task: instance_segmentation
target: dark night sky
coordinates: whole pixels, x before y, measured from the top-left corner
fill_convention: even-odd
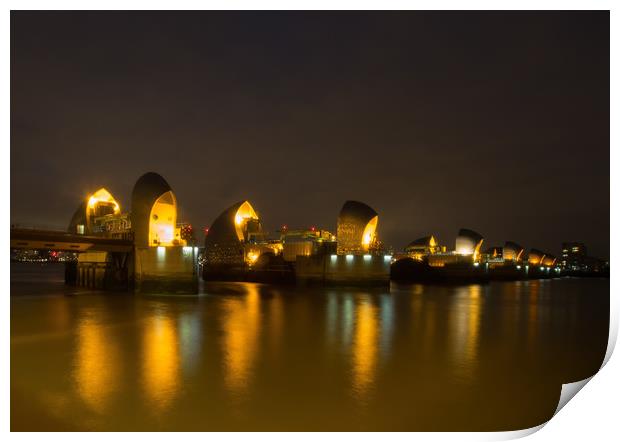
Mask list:
[[[471,228],[485,235],[485,247],[511,240],[558,254],[562,240],[585,241],[593,255],[609,256],[609,12],[562,13],[420,12],[331,13],[217,12],[47,12],[12,12],[11,21],[11,221],[65,226],[83,196],[105,185],[128,210],[132,186],[140,174],[153,170],[163,175],[177,194],[181,219],[203,228],[233,202],[249,198],[270,232],[285,223],[292,227],[316,225],[335,231],[337,213],[346,198],[367,202],[380,213],[380,237],[399,250],[409,241],[432,232],[451,248],[459,226]]]

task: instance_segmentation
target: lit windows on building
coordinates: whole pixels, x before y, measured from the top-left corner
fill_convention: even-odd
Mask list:
[[[566,242],[562,244],[562,257],[561,261],[562,265],[565,269],[572,270],[579,270],[583,268],[586,264],[587,258],[587,250],[585,244],[576,242]]]

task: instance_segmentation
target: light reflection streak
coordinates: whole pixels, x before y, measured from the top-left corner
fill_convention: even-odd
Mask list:
[[[381,322],[380,320],[381,328],[381,346],[380,346],[382,357],[384,359],[389,355],[391,348],[392,338],[394,327],[394,306],[393,297],[389,294],[382,294],[380,300],[380,314]]]
[[[105,412],[111,394],[117,387],[119,357],[117,345],[106,337],[105,327],[93,318],[88,316],[81,319],[78,325],[78,344],[74,376],[79,394],[89,407],[99,413]]]
[[[540,281],[536,280],[528,281],[529,294],[528,299],[528,342],[532,345],[536,344],[535,340],[536,340],[538,320],[538,305],[540,298],[540,290],[541,288]]]
[[[394,300],[390,294],[373,295],[366,293],[347,293],[329,292],[326,309],[328,337],[330,341],[339,340],[342,349],[350,358],[352,395],[363,403],[373,388],[380,363],[389,357],[392,343],[394,324]]]
[[[55,329],[60,331],[65,330],[70,326],[70,318],[69,305],[65,296],[61,298],[56,298],[51,304],[51,313],[49,317]]]
[[[338,307],[338,299],[337,294],[328,291],[327,298],[327,304],[326,308],[327,318],[327,325],[326,329],[327,337],[328,342],[333,345],[337,337]]]
[[[379,333],[376,307],[372,305],[369,299],[363,299],[356,305],[355,332],[355,336],[353,344],[353,383],[354,391],[360,396],[364,396],[368,391],[373,382],[377,363],[377,357],[378,337]]]
[[[197,311],[182,313],[179,317],[179,333],[181,360],[184,373],[195,373],[200,356],[202,336],[201,321]]]
[[[481,285],[471,285],[457,289],[457,301],[453,308],[450,320],[452,324],[453,342],[453,354],[455,361],[458,365],[458,371],[463,375],[459,377],[469,382],[474,381],[478,363],[479,338],[481,317],[484,300]]]
[[[343,345],[346,349],[350,346],[352,337],[352,332],[354,316],[354,302],[353,298],[351,294],[347,294],[343,302],[343,307],[342,305],[343,312],[341,316],[343,335]]]
[[[144,334],[143,377],[145,391],[149,399],[155,406],[155,411],[161,411],[169,406],[177,394],[179,387],[179,354],[178,337],[175,323],[171,318],[159,315],[150,318],[147,322]]]
[[[277,292],[275,292],[273,297],[269,301],[269,319],[270,337],[274,350],[281,342],[282,330],[284,326],[284,305],[282,296]]]
[[[248,291],[244,298],[232,298],[226,301],[226,315],[223,321],[225,336],[223,340],[223,347],[225,371],[224,376],[225,385],[232,394],[239,395],[247,391],[252,366],[257,352],[258,338],[260,327],[260,298],[256,284],[248,284],[244,284]]]

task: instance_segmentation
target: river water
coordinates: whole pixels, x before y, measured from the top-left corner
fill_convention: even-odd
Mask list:
[[[11,430],[25,430],[266,430],[389,431],[512,430],[532,427],[550,419],[557,405],[562,383],[573,382],[595,374],[605,355],[609,323],[609,279],[571,278],[459,286],[393,285],[388,289],[304,288],[246,283],[204,283],[198,296],[154,296],[98,292],[63,285],[62,265],[11,264]]]

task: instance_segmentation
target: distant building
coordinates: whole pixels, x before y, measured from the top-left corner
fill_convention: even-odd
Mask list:
[[[563,268],[569,270],[580,270],[586,262],[587,254],[587,249],[585,244],[577,242],[564,242],[562,245],[562,253],[560,262]]]
[[[584,261],[580,270],[584,272],[593,273],[609,273],[609,262],[603,259],[598,258],[589,256],[587,256]]]
[[[61,251],[41,249],[11,249],[11,262],[38,262],[42,263],[47,262],[73,262],[77,260],[77,254],[74,252]]]
[[[609,275],[609,262],[610,261],[590,256],[588,256],[585,244],[577,242],[564,242],[562,245],[562,254],[560,262],[563,269],[571,274],[573,273],[578,275],[587,274],[592,274],[594,275],[603,274]]]
[[[280,239],[282,246],[282,254],[285,261],[290,262],[295,262],[297,256],[309,256],[323,254],[329,254],[336,253],[336,237],[330,231],[313,228],[312,229],[292,230],[284,227],[281,231]]]

